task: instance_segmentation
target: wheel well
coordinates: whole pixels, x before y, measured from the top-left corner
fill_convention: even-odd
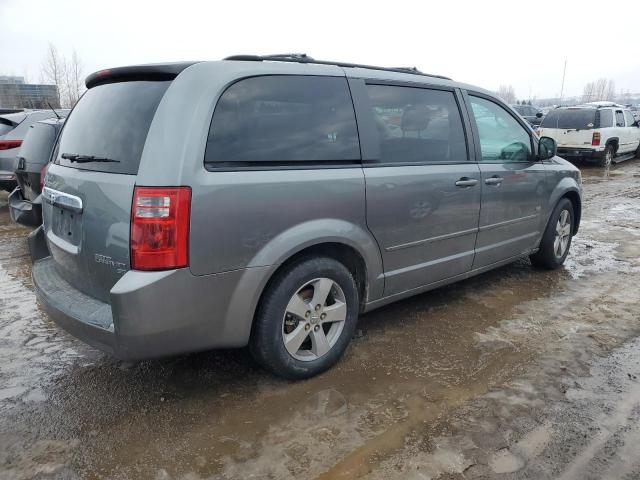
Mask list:
[[[606,145],[612,144],[614,147],[615,151],[617,151],[619,145],[618,143],[618,139],[616,138],[610,138],[606,143]]]
[[[329,242],[310,246],[294,254],[278,266],[276,270],[270,277],[261,294],[260,303],[264,294],[279,274],[291,265],[305,257],[314,256],[322,256],[331,258],[336,260],[343,264],[351,273],[356,283],[358,290],[360,302],[360,309],[362,312],[366,300],[367,286],[367,274],[365,261],[358,251],[351,247],[345,244],[334,242]]]
[[[578,231],[579,227],[581,218],[581,202],[578,193],[573,191],[569,191],[562,196],[562,198],[566,198],[570,200],[572,204],[574,211],[575,222],[574,223],[574,236]]]

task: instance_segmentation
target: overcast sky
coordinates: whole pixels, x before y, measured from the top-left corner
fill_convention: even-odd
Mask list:
[[[75,49],[84,63],[85,74],[107,67],[178,60],[215,60],[232,54],[258,53],[304,52],[316,58],[388,66],[416,66],[425,72],[441,74],[495,91],[502,84],[512,84],[519,98],[556,96],[560,92],[564,59],[568,60],[564,95],[580,95],[585,83],[604,76],[613,79],[618,90],[640,92],[640,0],[579,1],[547,0],[521,1],[424,1],[351,2],[347,0],[283,1],[172,1],[110,0],[106,2],[83,0],[0,0],[0,74],[26,75],[31,83],[40,81],[40,68],[49,41],[67,56]]]

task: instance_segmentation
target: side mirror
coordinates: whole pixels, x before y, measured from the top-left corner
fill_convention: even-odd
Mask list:
[[[539,138],[538,151],[538,160],[546,160],[552,158],[556,155],[557,151],[557,146],[556,141],[552,138],[544,136]]]
[[[543,117],[543,113],[541,112],[537,112],[535,116],[538,118],[542,118]]]

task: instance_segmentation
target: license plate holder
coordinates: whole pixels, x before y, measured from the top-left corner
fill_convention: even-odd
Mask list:
[[[60,238],[74,245],[77,245],[78,230],[77,219],[78,214],[61,208],[53,207],[54,211],[57,212],[53,216],[52,226],[51,227],[54,234]]]

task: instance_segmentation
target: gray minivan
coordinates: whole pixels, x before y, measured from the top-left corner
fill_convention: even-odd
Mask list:
[[[490,92],[412,69],[392,69],[314,60],[304,55],[265,56],[235,56],[221,61],[133,66],[100,71],[86,78],[87,91],[70,114],[57,143],[44,183],[43,226],[31,235],[34,286],[42,305],[56,322],[77,337],[120,358],[139,359],[207,349],[250,346],[251,353],[267,369],[287,378],[306,378],[327,369],[339,359],[351,339],[360,313],[506,264],[527,255],[537,267],[556,268],[563,263],[581,218],[581,178],[578,169],[556,156],[553,139],[538,139],[524,120]]]

